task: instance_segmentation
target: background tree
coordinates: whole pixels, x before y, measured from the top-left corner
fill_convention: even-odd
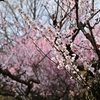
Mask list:
[[[31,15],[27,16],[29,14],[26,14],[18,8],[19,11],[21,11],[21,14],[18,13],[16,8],[17,4],[16,5],[12,5],[7,1],[1,5],[6,7],[4,8],[8,10],[6,13],[5,9],[3,13],[1,10],[1,37],[0,41],[1,49],[0,54],[1,52],[0,59],[0,94],[6,96],[11,96],[16,98],[20,100],[33,100],[38,99],[53,100],[68,97],[64,94],[69,91],[68,87],[71,82],[72,81],[67,82],[68,72],[67,74],[65,70],[59,71],[57,68],[57,63],[56,63],[51,60],[52,54],[53,56],[51,49],[52,47],[43,39],[42,39],[37,30],[37,26],[38,27],[42,26],[39,21],[41,20],[37,18],[34,24],[35,24],[33,29],[30,27],[33,27],[28,25],[33,24],[33,21],[34,17],[30,17],[33,19],[29,20],[28,20]],[[47,47],[45,50],[45,46]],[[22,6],[21,6],[21,7],[25,8]]]
[[[99,98],[99,74],[100,56],[99,43],[100,45],[99,38],[99,34],[100,22],[99,17],[100,9],[95,8],[95,2],[91,0],[90,2],[86,0],[63,1],[59,0],[54,0],[54,8],[50,8],[50,2],[45,2],[43,5],[48,14],[48,18],[50,18],[50,26],[49,23],[40,23],[44,22],[44,18],[41,22],[41,17],[37,17],[37,15],[35,12],[35,17],[25,11],[23,6],[17,8],[19,12],[15,13],[7,0],[4,5],[8,4],[9,11],[5,17],[5,13],[1,13],[1,31],[2,35],[1,40],[1,65],[0,69],[1,77],[1,84],[2,96],[4,92],[5,93],[10,96],[14,96],[19,99],[41,99],[51,99],[49,100],[67,99],[71,100],[72,99],[80,100],[78,99],[89,100],[94,100]],[[7,91],[9,87],[12,92]],[[60,71],[55,68],[62,69],[64,69]],[[10,23],[7,19],[11,18]],[[2,82],[3,83],[7,84],[2,86]],[[48,42],[44,41],[45,38]],[[7,17],[11,15],[13,17]],[[18,19],[17,16],[21,16]],[[68,77],[66,79],[66,73]],[[70,83],[70,89],[68,87]],[[7,94],[8,93],[13,93],[11,94]],[[95,86],[94,88],[94,84],[96,84]],[[13,87],[12,85],[13,82]],[[29,5],[30,6],[30,2]]]

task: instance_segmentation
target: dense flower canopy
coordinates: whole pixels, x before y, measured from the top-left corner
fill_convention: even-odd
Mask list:
[[[60,100],[64,100],[66,99],[71,100],[75,99],[76,100],[98,100],[100,89],[99,85],[100,77],[99,79],[100,73],[100,32],[100,9],[96,8],[94,0],[89,1],[87,0],[54,0],[54,6],[51,7],[51,3],[53,5],[50,1],[42,2],[34,0],[34,4],[30,1],[24,0],[22,4],[20,0],[18,3],[20,6],[9,4],[9,0],[4,2],[4,7],[5,5],[9,8],[8,13],[0,11],[0,19],[1,17],[0,24],[0,61],[0,94],[3,95],[13,96],[19,100]],[[23,3],[27,4],[28,6],[23,5]],[[42,12],[43,15],[40,15],[40,12]],[[29,11],[24,11],[28,9]]]

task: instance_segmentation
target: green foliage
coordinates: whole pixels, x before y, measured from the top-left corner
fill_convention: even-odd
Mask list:
[[[0,95],[0,100],[17,100],[15,98],[7,96],[4,96]]]

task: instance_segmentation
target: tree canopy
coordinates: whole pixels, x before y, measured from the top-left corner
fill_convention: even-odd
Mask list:
[[[77,100],[99,100],[100,96],[100,77],[99,79],[100,73],[100,31],[100,10],[97,6],[96,1],[92,0],[88,1],[89,0],[54,0],[50,1],[42,0],[25,0],[11,1],[7,0],[0,3],[0,95],[9,97],[10,96],[18,100]]]

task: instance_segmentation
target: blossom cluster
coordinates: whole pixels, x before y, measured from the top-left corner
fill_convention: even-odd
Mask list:
[[[98,60],[98,58],[90,42],[86,39],[82,33],[79,34],[74,41],[72,41],[72,37],[74,33],[73,33],[72,29],[68,29],[65,31],[60,30],[57,28],[53,28],[52,26],[48,25],[42,25],[42,24],[38,22],[39,23],[35,23],[35,21],[31,21],[29,17],[20,10],[20,13],[21,11],[23,17],[26,21],[28,24],[29,25],[31,26],[35,33],[35,36],[33,38],[35,42],[39,39],[42,38],[43,38],[51,45],[52,49],[52,56],[51,60],[56,61],[54,62],[58,63],[58,68],[61,69],[65,68],[69,71],[74,73],[76,70],[76,72],[79,71],[77,67],[78,66],[83,65],[84,69],[87,70],[87,69],[92,71],[93,73],[94,69],[91,69],[92,62],[90,62],[94,60],[94,61]],[[67,47],[69,45],[70,48],[72,52],[71,56],[70,53],[70,52]],[[75,59],[76,55],[80,56],[79,57],[76,61]],[[81,40],[80,38],[81,36]]]

